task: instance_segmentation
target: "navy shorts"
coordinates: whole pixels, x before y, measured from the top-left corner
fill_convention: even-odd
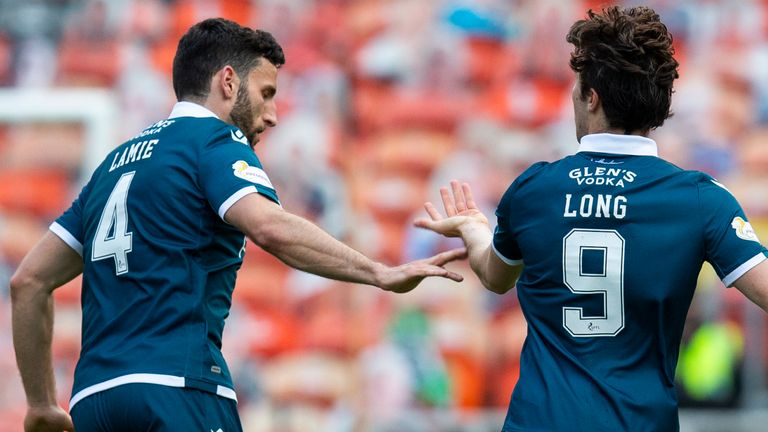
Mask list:
[[[181,388],[152,384],[132,383],[119,386],[93,394],[79,401],[70,411],[77,432],[175,432],[182,431],[243,432],[235,401],[212,393],[190,388]]]

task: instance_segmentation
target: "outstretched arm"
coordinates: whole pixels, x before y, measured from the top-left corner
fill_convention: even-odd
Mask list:
[[[82,272],[83,265],[81,256],[55,235],[49,231],[24,259],[11,280],[12,317],[13,337],[16,358],[26,393],[28,407],[25,422],[25,431],[30,432],[63,431],[73,431],[74,427],[70,418],[57,404],[51,352],[53,317],[53,290],[69,281]]]
[[[765,260],[748,271],[732,284],[743,293],[747,298],[767,312],[768,312],[768,260]]]
[[[461,237],[467,249],[471,267],[482,283],[488,290],[501,294],[505,293],[514,287],[523,265],[511,266],[502,261],[493,250],[492,245],[493,236],[487,219],[478,208],[474,200],[470,186],[466,183],[460,184],[456,181],[451,181],[452,195],[446,187],[440,189],[446,217],[442,216],[432,203],[426,203],[425,208],[431,219],[419,219],[415,222],[415,226],[431,230],[447,237]]]
[[[309,221],[285,211],[273,202],[258,194],[253,193],[239,199],[225,214],[225,220],[242,230],[252,241],[290,266],[317,275],[337,280],[374,285],[389,291],[406,292],[416,287],[425,277],[437,276],[460,281],[463,277],[442,267],[448,262],[465,257],[467,253],[462,249],[445,252],[427,259],[401,265],[397,267],[389,267],[371,260],[361,253],[339,241]]]

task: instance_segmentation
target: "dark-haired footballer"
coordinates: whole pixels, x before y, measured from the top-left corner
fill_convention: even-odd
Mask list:
[[[491,232],[487,218],[476,208],[469,185],[452,182],[452,192],[442,187],[441,194],[447,217],[443,217],[430,202],[426,206],[430,219],[417,220],[417,225],[447,236],[461,237],[467,246],[471,266],[487,289],[502,294],[515,287],[529,329],[521,354],[520,377],[512,396],[503,431],[587,431],[591,432],[642,431],[670,432],[680,430],[674,376],[684,323],[703,262],[710,262],[726,286],[735,286],[751,300],[768,311],[768,268],[765,251],[736,200],[724,186],[704,173],[684,170],[658,158],[657,145],[647,134],[668,119],[678,64],[673,56],[672,37],[653,9],[610,7],[574,23],[566,39],[574,46],[569,63],[577,75],[572,97],[579,151],[554,163],[537,162],[515,180],[498,204],[496,232]]]
[[[372,285],[398,293],[414,289],[424,277],[439,276],[461,281],[461,276],[443,269],[443,264],[466,255],[464,250],[448,251],[430,258],[392,268],[378,263],[338,241],[308,221],[283,210],[273,187],[253,149],[262,131],[277,124],[275,99],[278,69],[285,63],[282,48],[269,33],[244,27],[224,19],[209,19],[194,25],[180,40],[173,66],[173,84],[178,101],[168,118],[157,122],[111,152],[94,173],[69,210],[52,224],[48,233],[24,259],[11,281],[14,344],[28,402],[25,431],[101,432],[241,431],[233,383],[221,351],[224,322],[229,312],[236,274],[243,260],[245,236],[292,267],[330,278]],[[82,272],[82,349],[75,373],[70,416],[57,405],[51,358],[52,319],[52,291]]]

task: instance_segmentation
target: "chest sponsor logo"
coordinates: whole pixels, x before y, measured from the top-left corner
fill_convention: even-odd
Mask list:
[[[233,173],[236,177],[273,189],[274,188],[266,173],[261,168],[250,166],[246,161],[239,160],[232,164]]]
[[[743,240],[759,242],[759,239],[750,223],[742,218],[738,216],[733,219],[731,223],[731,227],[735,230],[737,236]]]
[[[168,119],[169,120],[163,120],[156,123],[143,130],[141,133],[133,137],[131,140],[134,140],[149,135],[156,134],[160,132],[165,128],[173,124],[176,121]]]
[[[572,169],[569,173],[569,177],[574,180],[579,185],[599,185],[612,186],[624,188],[626,183],[632,183],[638,175],[634,172],[626,169],[618,168],[610,168],[599,166],[597,167],[585,167]]]

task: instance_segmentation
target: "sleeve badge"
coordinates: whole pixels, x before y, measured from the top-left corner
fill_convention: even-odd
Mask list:
[[[738,216],[733,219],[731,223],[731,227],[735,230],[737,236],[743,240],[759,242],[759,240],[753,228],[749,222]]]
[[[246,162],[242,160],[239,160],[232,164],[233,174],[237,177],[253,183],[258,184],[273,189],[274,188],[266,173],[260,168],[251,166]]]

